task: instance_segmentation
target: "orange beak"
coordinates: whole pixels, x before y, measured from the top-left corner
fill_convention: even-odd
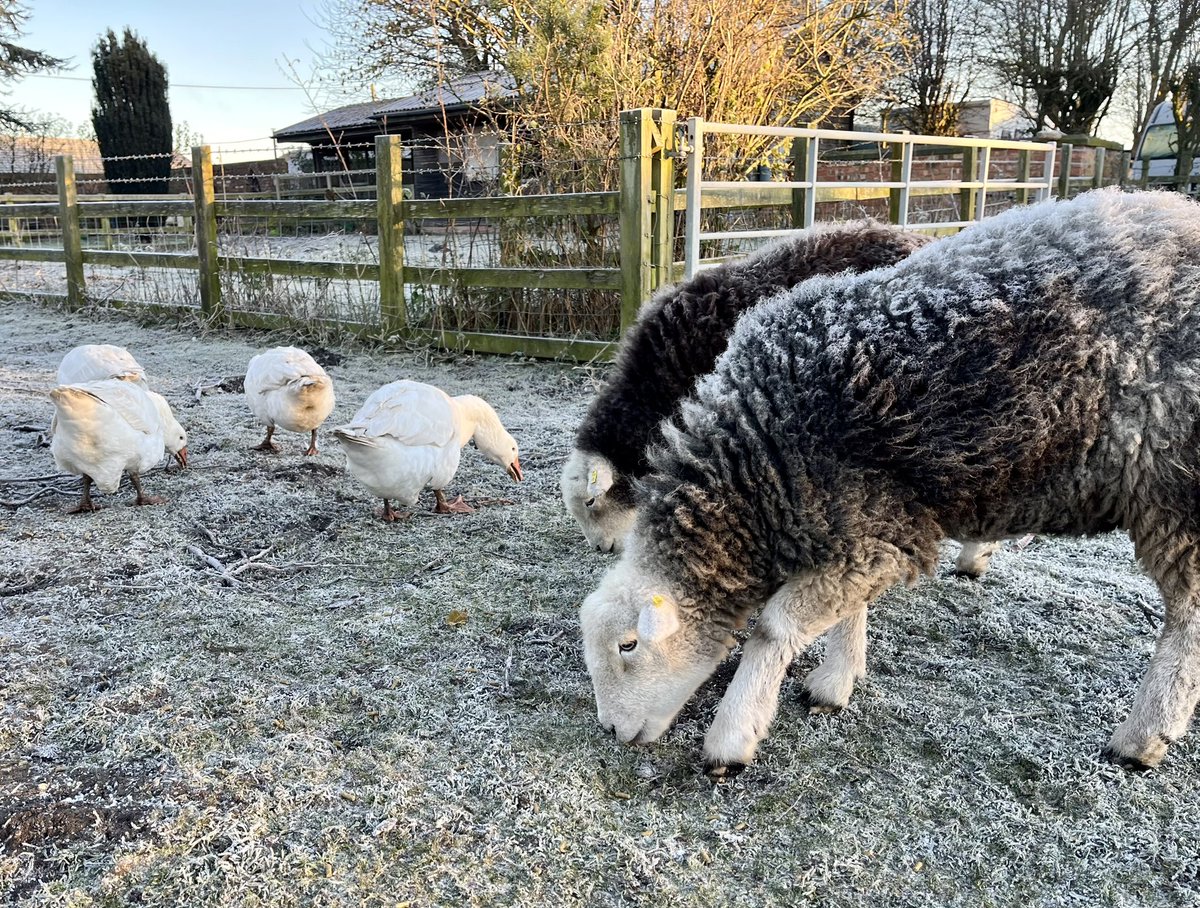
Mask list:
[[[519,482],[523,480],[523,476],[518,457],[514,459],[507,469],[508,475],[516,481]]]
[[[186,468],[187,464],[187,449],[186,446],[173,455],[175,459],[179,464],[181,469]]]

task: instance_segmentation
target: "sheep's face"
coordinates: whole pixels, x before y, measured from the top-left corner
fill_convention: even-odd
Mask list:
[[[661,583],[634,570],[627,556],[607,574],[596,591],[587,597],[580,610],[586,664],[592,679],[599,723],[623,742],[639,744],[655,740],[666,731],[681,708],[728,653],[728,647],[710,637],[680,612],[677,598]]]
[[[632,506],[631,495],[626,495],[628,482],[620,481],[612,464],[605,457],[575,449],[564,466],[561,489],[565,506],[579,524],[589,544],[599,551],[620,553],[623,547],[625,538],[634,525],[637,510]]]

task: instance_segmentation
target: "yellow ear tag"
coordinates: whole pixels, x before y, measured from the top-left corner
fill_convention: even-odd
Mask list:
[[[596,484],[598,481],[598,470],[594,470],[591,472],[589,482],[592,484]]]
[[[664,597],[660,594],[654,594],[651,600],[654,607],[658,608],[662,606],[665,601]]]

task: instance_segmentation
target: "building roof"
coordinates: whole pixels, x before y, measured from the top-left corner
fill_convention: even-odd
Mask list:
[[[450,80],[432,89],[404,97],[346,105],[317,115],[275,131],[272,135],[278,140],[317,138],[330,132],[339,133],[354,130],[377,130],[385,121],[392,123],[423,118],[447,112],[457,113],[471,109],[486,100],[511,97],[517,93],[512,77],[503,73],[488,72],[470,74]]]
[[[95,140],[49,136],[11,135],[0,135],[0,172],[52,172],[54,168],[53,156],[69,154],[76,158],[76,165],[89,170],[99,170],[100,150]]]
[[[506,73],[487,72],[469,74],[449,81],[430,90],[385,103],[374,114],[374,119],[392,119],[410,117],[455,109],[465,109],[477,105],[482,101],[512,97],[516,92],[514,80]]]
[[[393,104],[402,99],[389,99],[385,100],[365,102],[347,105],[319,114],[284,128],[274,131],[273,136],[277,139],[286,139],[330,131],[341,131],[358,127],[370,127],[376,125],[377,121],[373,119],[373,114],[383,107]]]

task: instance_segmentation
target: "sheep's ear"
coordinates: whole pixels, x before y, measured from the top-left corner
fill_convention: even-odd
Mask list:
[[[637,629],[639,638],[647,643],[656,643],[666,639],[678,631],[680,627],[677,605],[668,597],[656,593],[640,612]]]
[[[605,462],[593,465],[588,473],[587,494],[589,498],[595,498],[604,494],[613,484],[614,480],[612,466]]]

